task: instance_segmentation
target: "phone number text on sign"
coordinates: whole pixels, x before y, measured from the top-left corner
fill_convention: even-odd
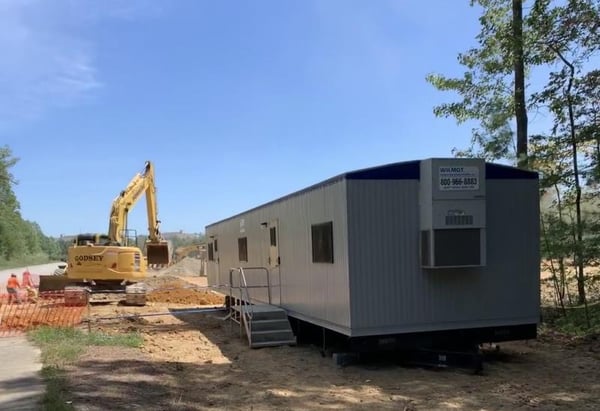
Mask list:
[[[439,189],[443,191],[454,190],[479,190],[479,171],[478,167],[452,166],[454,167],[439,167]]]

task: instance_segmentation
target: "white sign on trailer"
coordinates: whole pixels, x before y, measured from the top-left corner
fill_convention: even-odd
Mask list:
[[[475,190],[479,190],[479,168],[474,166],[439,166],[439,189],[442,191]]]

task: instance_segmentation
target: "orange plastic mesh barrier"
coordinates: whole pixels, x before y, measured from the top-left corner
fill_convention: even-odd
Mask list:
[[[64,327],[73,326],[81,323],[83,313],[87,306],[65,306],[64,292],[60,291],[58,292],[46,292],[42,293],[38,296],[31,296],[21,293],[18,300],[8,294],[0,294],[0,337],[15,335],[43,325],[49,326]]]

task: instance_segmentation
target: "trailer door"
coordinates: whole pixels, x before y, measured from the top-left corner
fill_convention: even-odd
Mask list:
[[[279,251],[278,224],[278,220],[272,220],[269,225],[269,260],[268,258],[269,264],[269,268],[279,267],[280,263]]]
[[[269,259],[268,257],[270,276],[271,290],[272,304],[281,304],[281,286],[280,265],[281,261],[279,253],[279,231],[278,220],[274,220],[269,223]]]
[[[224,283],[221,277],[219,267],[219,258],[218,245],[218,241],[216,236],[210,236],[211,240],[208,244],[208,258],[209,264],[212,264],[214,266],[212,267],[215,277],[215,285],[223,285]]]

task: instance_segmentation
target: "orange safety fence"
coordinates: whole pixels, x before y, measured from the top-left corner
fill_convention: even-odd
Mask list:
[[[83,314],[87,306],[70,306],[65,304],[65,299],[64,292],[60,291],[56,292],[44,292],[37,295],[20,292],[17,300],[14,295],[5,294],[0,294],[0,337],[14,335],[42,326],[65,327],[71,327],[81,323]]]

